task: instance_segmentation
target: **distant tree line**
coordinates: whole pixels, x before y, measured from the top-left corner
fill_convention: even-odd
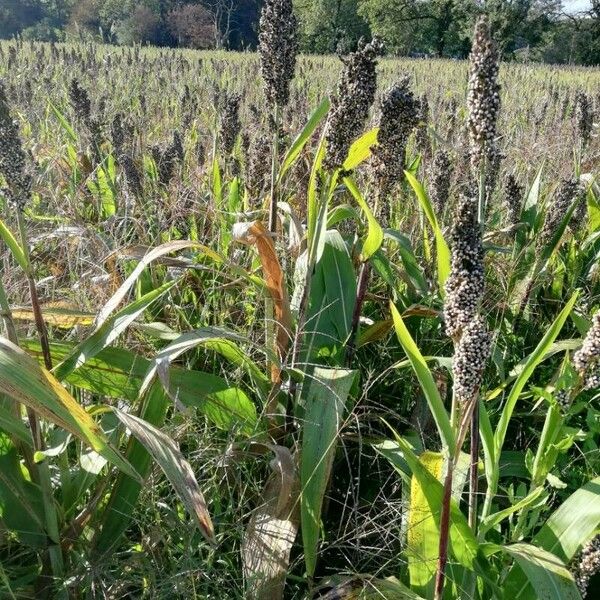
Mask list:
[[[388,53],[398,55],[464,58],[468,53],[473,22],[483,10],[490,15],[496,37],[505,59],[535,60],[560,63],[600,64],[600,0],[591,0],[587,8],[577,13],[566,11],[570,3],[559,0],[294,0],[295,10],[300,22],[302,51],[314,53],[346,52],[355,48],[360,38],[378,35],[384,40]],[[139,44],[199,48],[252,49],[256,46],[262,0],[0,0],[0,37],[9,38],[19,34],[26,39],[53,41],[96,40],[122,45]]]

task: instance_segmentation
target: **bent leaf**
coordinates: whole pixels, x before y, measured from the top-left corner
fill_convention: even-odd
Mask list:
[[[294,458],[286,447],[268,445],[275,454],[275,459],[270,463],[273,471],[260,498],[260,506],[253,512],[242,543],[242,562],[247,596],[248,600],[279,600],[283,598],[284,587],[289,565],[290,553],[299,527],[299,480]]]
[[[87,412],[77,402],[51,373],[42,367],[22,350],[4,338],[0,337],[0,390],[8,396],[28,407],[44,418],[68,431],[88,445],[110,462],[135,479],[139,479],[139,475],[110,444],[104,433]]]
[[[192,469],[170,437],[149,423],[133,415],[125,413],[117,409],[113,409],[117,417],[142,444],[161,468],[202,533],[210,543],[215,543],[214,528],[202,493],[199,487]]]
[[[454,449],[454,436],[448,415],[430,370],[426,362],[407,328],[400,314],[393,303],[389,303],[397,336],[409,360],[418,379],[437,427],[442,442],[452,453]]]

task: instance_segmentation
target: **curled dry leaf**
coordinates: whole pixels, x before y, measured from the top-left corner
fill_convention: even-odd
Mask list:
[[[258,221],[248,223],[238,223],[234,225],[233,236],[236,241],[250,245],[256,245],[260,258],[269,294],[273,302],[277,327],[276,345],[280,359],[285,356],[291,337],[292,322],[289,299],[285,285],[283,272],[281,268],[271,236],[263,224]],[[272,378],[274,382],[278,382],[280,378],[280,369],[273,365],[272,372]]]
[[[271,462],[272,473],[263,491],[262,503],[254,512],[248,525],[242,547],[242,560],[248,600],[280,600],[283,596],[285,581],[289,565],[290,552],[298,531],[299,523],[299,481],[295,461],[289,449],[281,446],[268,445],[275,454],[275,458]]]

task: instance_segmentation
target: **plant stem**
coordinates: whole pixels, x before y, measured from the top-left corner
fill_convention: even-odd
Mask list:
[[[471,418],[471,425],[470,472],[469,503],[468,512],[468,518],[469,524],[474,533],[476,533],[477,519],[478,489],[478,475],[479,453],[480,442],[479,433],[479,403],[476,401]]]
[[[44,509],[46,532],[52,543],[47,547],[50,560],[52,573],[55,578],[61,577],[64,570],[64,563],[60,543],[60,534],[50,472],[45,458],[36,466],[41,490]],[[31,263],[25,226],[22,212],[17,210],[17,221],[27,268],[26,275],[28,282],[33,313],[40,341],[45,366],[47,370],[52,370],[52,363],[48,336],[41,309]],[[43,451],[45,447],[37,415],[32,411],[28,411],[34,447],[35,451]]]
[[[441,600],[443,593],[445,578],[445,571],[448,555],[449,530],[450,520],[450,505],[453,479],[454,465],[454,457],[450,456],[448,462],[448,466],[444,484],[440,520],[440,525],[439,552],[435,583],[435,589],[434,600]]]
[[[277,180],[279,153],[279,132],[280,110],[278,104],[275,104],[274,114],[275,130],[273,141],[272,163],[271,174],[270,204],[269,209],[269,223],[268,228],[271,233],[275,235],[277,228],[277,211],[278,207],[277,188]]]
[[[356,350],[357,337],[359,327],[360,317],[366,294],[370,271],[370,265],[366,262],[362,263],[357,286],[357,296],[352,321],[352,326],[350,336],[346,348],[345,364],[348,368],[352,363]]]

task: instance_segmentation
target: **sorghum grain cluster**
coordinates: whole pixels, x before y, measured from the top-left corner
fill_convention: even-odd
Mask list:
[[[342,166],[352,142],[361,130],[367,118],[375,97],[376,89],[376,70],[377,58],[383,50],[383,45],[379,39],[375,38],[369,43],[360,41],[358,50],[344,60],[344,70],[338,86],[337,96],[332,100],[332,106],[326,127],[327,155],[324,162],[324,166],[329,169],[334,169]]]
[[[595,314],[592,320],[592,324],[585,338],[581,347],[573,356],[573,364],[584,380],[584,388],[591,389],[600,386],[600,309]]]
[[[241,128],[241,124],[239,114],[240,96],[237,94],[228,94],[225,99],[225,103],[220,121],[220,126],[219,139],[221,148],[224,155],[230,155],[233,151],[237,137]]]
[[[600,533],[584,546],[578,558],[574,574],[576,583],[583,598],[587,597],[587,594],[590,581],[593,576],[600,572]]]
[[[290,83],[294,76],[298,48],[297,33],[297,20],[293,12],[292,0],[266,0],[260,17],[259,49],[261,73],[265,83],[265,91],[269,103],[282,107],[288,105],[290,93],[289,89]]]
[[[479,316],[475,316],[464,328],[459,341],[455,346],[455,352],[453,360],[454,394],[458,402],[463,405],[473,401],[479,389],[491,347],[491,337],[484,320]]]
[[[504,185],[504,202],[507,213],[508,221],[510,224],[514,225],[519,222],[522,205],[523,193],[523,187],[517,182],[516,178],[513,174],[509,174],[506,178]]]
[[[384,203],[387,208],[386,197],[403,177],[407,141],[415,125],[417,117],[417,104],[411,90],[408,77],[403,77],[400,81],[387,90],[380,102],[380,112],[378,124],[379,129],[377,138],[378,144],[372,148],[372,173],[378,195],[378,205]]]
[[[576,197],[579,191],[579,184],[577,180],[572,179],[570,180],[563,180],[553,201],[547,210],[543,226],[538,237],[537,244],[538,251],[542,250],[552,238],[556,231],[557,227],[565,216]]]
[[[484,288],[483,250],[480,230],[476,215],[477,200],[474,192],[462,194],[459,200],[450,237],[451,253],[451,272],[446,284],[446,297],[444,307],[444,315],[446,331],[455,341],[459,339],[463,330],[476,316]]]
[[[29,199],[31,193],[32,179],[26,154],[23,149],[19,133],[18,124],[11,118],[10,109],[3,84],[0,80],[0,172],[4,177],[8,186],[7,197],[21,211]]]
[[[440,218],[446,206],[449,196],[452,171],[452,165],[448,153],[442,149],[438,149],[434,155],[431,167],[430,184],[429,193],[437,215]]]
[[[468,127],[471,163],[474,171],[478,172],[483,164],[493,162],[497,153],[496,141],[497,133],[497,120],[500,107],[500,87],[498,81],[498,53],[490,33],[489,24],[486,17],[482,17],[477,21],[470,58],[467,104],[468,110]]]

